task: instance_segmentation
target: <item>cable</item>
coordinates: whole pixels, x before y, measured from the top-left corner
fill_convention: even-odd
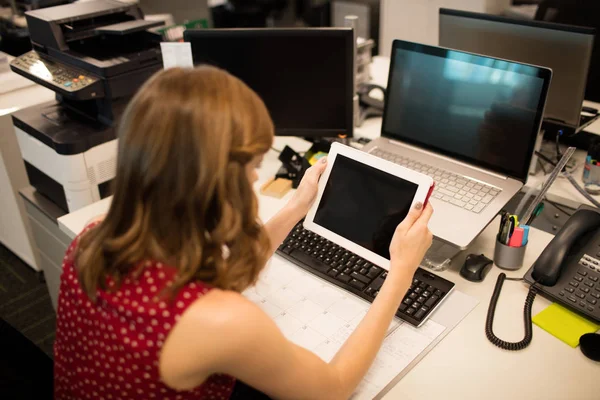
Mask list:
[[[599,202],[594,198],[583,188],[582,188],[571,174],[567,172],[563,172],[563,174],[580,193],[595,206],[599,208],[600,208],[600,202]]]
[[[556,147],[557,163],[562,157],[562,155],[560,151],[559,139],[561,135],[562,137],[563,132],[562,130],[558,130],[556,134]]]
[[[570,217],[573,215],[572,213],[567,211],[563,208],[564,206],[560,204],[547,199],[546,197],[544,200],[544,201],[550,204],[557,209],[569,217]]]
[[[283,152],[281,150],[274,148],[276,147],[271,147],[271,151],[272,150],[276,152],[279,153]]]
[[[552,165],[552,166],[556,166],[557,164],[556,162],[550,159],[550,158],[538,151],[535,151],[535,154],[543,160]]]
[[[537,289],[531,284],[524,306],[524,319],[525,337],[519,342],[507,342],[500,339],[493,333],[493,324],[495,312],[500,293],[505,279],[512,280],[516,280],[513,278],[506,278],[506,274],[501,273],[498,277],[488,310],[485,329],[486,335],[489,341],[496,346],[506,350],[516,351],[524,349],[530,344],[533,336],[532,329],[532,306],[537,294]]]
[[[547,175],[548,172],[545,167],[543,162],[538,157],[538,163],[544,174],[545,175]]]

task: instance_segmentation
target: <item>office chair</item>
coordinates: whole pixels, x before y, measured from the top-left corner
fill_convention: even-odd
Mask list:
[[[43,351],[0,317],[0,394],[7,399],[51,399],[53,395],[53,361]]]
[[[537,20],[565,24],[596,28],[600,34],[600,1],[596,0],[543,0],[539,6],[535,19]],[[586,89],[585,99],[596,102],[600,102],[600,38],[597,33],[591,60]]]

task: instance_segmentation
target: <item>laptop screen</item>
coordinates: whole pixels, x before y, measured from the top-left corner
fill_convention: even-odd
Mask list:
[[[411,144],[515,178],[524,182],[527,176],[535,142],[540,126],[552,71],[547,69],[468,53],[395,40],[393,47],[383,124],[382,136]]]

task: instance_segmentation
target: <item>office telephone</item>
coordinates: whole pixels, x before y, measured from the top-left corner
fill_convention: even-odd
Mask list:
[[[530,344],[532,337],[532,330],[531,309],[536,295],[540,293],[554,301],[565,306],[589,319],[600,322],[600,210],[587,206],[581,206],[571,217],[543,251],[530,269],[522,279],[531,286],[525,302],[524,312],[525,328],[525,338],[519,342],[506,342],[495,336],[492,330],[493,320],[496,306],[504,280],[521,280],[507,278],[504,273],[500,274],[493,294],[491,299],[486,322],[486,335],[491,342],[499,347],[509,350],[521,350]]]

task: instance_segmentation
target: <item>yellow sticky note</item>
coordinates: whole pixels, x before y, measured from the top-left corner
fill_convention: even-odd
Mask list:
[[[579,339],[583,334],[596,332],[600,329],[600,325],[594,323],[556,303],[554,303],[533,317],[533,322],[538,326],[575,349],[579,344]]]

